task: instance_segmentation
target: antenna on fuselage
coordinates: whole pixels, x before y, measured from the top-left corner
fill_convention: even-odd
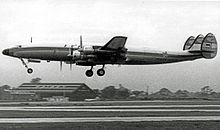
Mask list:
[[[32,43],[32,36],[30,42]]]

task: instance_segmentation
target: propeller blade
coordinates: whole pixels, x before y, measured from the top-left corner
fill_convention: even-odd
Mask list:
[[[81,49],[83,45],[82,44],[82,36],[80,34],[80,47]]]
[[[60,61],[60,71],[62,71],[62,61]]]
[[[71,57],[73,54],[73,45],[71,45],[71,51],[70,49],[71,53],[70,51]]]
[[[70,70],[72,70],[72,62],[70,65]]]

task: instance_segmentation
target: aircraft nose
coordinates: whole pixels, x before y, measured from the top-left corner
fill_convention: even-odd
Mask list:
[[[7,55],[9,55],[9,49],[6,49],[2,51],[2,54]]]

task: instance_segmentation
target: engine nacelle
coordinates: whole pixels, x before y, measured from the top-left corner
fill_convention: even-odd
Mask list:
[[[73,50],[73,56],[72,54],[73,58],[72,58],[74,61],[79,60],[84,60],[91,59],[92,57],[92,59],[96,58],[96,56],[92,54],[89,54],[87,50],[87,53],[78,51],[79,50],[75,50],[74,52]]]
[[[76,51],[73,51],[73,60],[76,60],[81,59],[81,54],[78,50],[74,50]]]
[[[83,49],[83,53],[87,53],[86,54],[94,52],[93,46],[84,46]]]

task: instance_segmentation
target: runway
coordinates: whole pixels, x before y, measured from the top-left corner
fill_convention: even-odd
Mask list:
[[[0,106],[0,123],[9,121],[10,122],[16,122],[16,118],[20,122],[25,121],[23,122],[28,122],[32,120],[38,122],[43,121],[50,122],[56,121],[63,122],[68,121],[73,122],[100,121],[128,121],[128,119],[135,121],[149,121],[153,120],[157,121],[164,120],[162,121],[169,120],[206,120],[204,119],[211,120],[220,120],[220,104],[210,104],[205,105],[204,103],[200,104],[196,104],[194,105],[190,103],[184,105],[174,104],[178,102],[172,102],[172,104],[166,105],[160,105],[160,101],[157,105],[147,105],[148,102],[142,105],[138,105],[134,103],[134,105],[107,105],[105,101],[102,106],[101,104],[91,105],[91,103],[84,102],[83,106],[81,101],[79,104],[69,106],[61,105],[63,106],[53,104],[44,106],[37,106],[42,105],[41,103],[37,105],[21,105],[17,104],[17,106]],[[32,119],[30,120],[26,120],[26,116]],[[187,101],[182,101],[185,103]]]
[[[176,113],[176,115],[178,115],[178,112],[199,112],[200,114],[203,112],[207,113],[211,112],[220,113],[220,109],[220,105],[134,105],[132,106],[33,106],[29,107],[25,106],[10,107],[4,106],[6,107],[0,107],[0,113],[1,111],[18,112],[39,112],[39,114],[43,111],[46,115],[48,111],[49,112],[57,112],[55,113],[64,112],[78,112],[76,113],[83,112],[101,112],[99,113],[106,112],[114,112],[114,113],[118,112],[122,113],[123,112],[129,113],[133,112],[137,113],[138,112],[150,112],[148,113],[157,112],[155,113],[164,112],[168,114],[166,115],[170,115],[169,114],[168,112],[172,113]],[[101,118],[101,114],[97,113],[96,117],[75,117],[70,118],[70,117],[66,118],[65,116],[60,118],[52,117],[54,118],[38,118],[34,117],[28,118],[0,118],[0,123],[38,123],[61,122],[112,122],[119,121],[128,122],[151,121],[189,121],[214,120],[212,121],[220,120],[220,115],[219,113],[219,116],[208,116],[210,115],[204,116],[198,115],[196,116],[161,116],[158,114],[153,115],[147,117],[143,117],[139,115],[138,116],[138,117],[133,116],[117,117],[102,117]]]
[[[61,106],[47,106],[41,107],[37,106],[31,107],[21,107],[23,106],[17,107],[0,107],[0,111],[36,111],[42,112],[40,111],[47,112],[45,111],[50,112],[220,112],[220,105],[144,105],[140,106],[134,105],[136,106]]]
[[[0,123],[45,123],[68,122],[66,123],[75,122],[79,122],[83,123],[88,122],[134,122],[153,121],[216,121],[220,120],[220,116],[182,116],[178,117],[96,117],[90,118],[92,117],[82,118],[8,118],[0,119]]]
[[[215,129],[220,129],[220,102],[216,101],[213,102],[209,101],[139,101],[107,101],[103,102],[76,102],[60,103],[38,102],[6,103],[0,103],[0,129],[18,130],[29,129],[35,130],[48,129],[58,130],[59,129],[69,130],[73,129],[88,130],[98,130],[96,129],[105,130],[116,130],[127,129],[131,130],[148,129],[179,129],[184,130],[201,128],[208,129],[212,128]]]

